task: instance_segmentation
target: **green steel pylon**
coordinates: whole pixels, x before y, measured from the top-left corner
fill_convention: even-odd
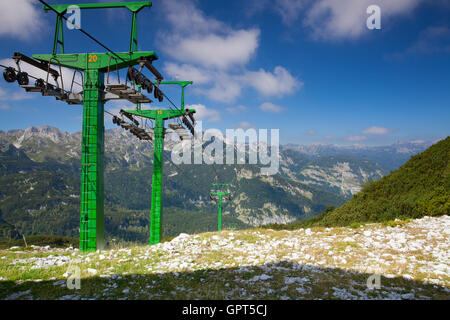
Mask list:
[[[33,55],[35,59],[84,72],[83,95],[82,155],[81,164],[81,191],[80,222],[80,249],[85,252],[104,248],[104,126],[104,108],[105,96],[104,74],[110,70],[118,70],[135,65],[144,58],[151,60],[159,59],[153,51],[134,52],[137,48],[137,26],[136,21],[138,12],[145,7],[151,7],[152,3],[148,1],[133,1],[131,2],[97,3],[87,4],[75,4],[81,9],[120,8],[128,8],[132,13],[132,24],[130,44],[130,51],[125,53],[96,53],[64,54],[64,46],[61,15],[65,14],[71,5],[69,4],[51,6],[58,12],[53,50],[53,54]],[[61,53],[56,54],[58,43]],[[46,5],[43,10],[51,10]]]
[[[222,201],[225,200],[230,200],[231,198],[231,194],[229,186],[229,184],[225,184],[213,183],[212,186],[212,190],[210,194],[210,198],[213,200],[217,200],[218,206],[218,231],[222,231]]]
[[[155,120],[153,181],[151,211],[151,223],[150,244],[160,242],[162,209],[162,167],[164,131],[164,121],[172,118],[183,117],[183,121],[194,135],[193,125],[185,118],[186,114],[194,121],[192,115],[196,110],[184,110],[184,88],[193,82],[187,81],[171,81],[161,82],[162,77],[156,69],[150,64],[159,57],[152,51],[136,52],[137,48],[137,13],[144,8],[153,6],[150,1],[132,1],[126,2],[74,4],[80,9],[126,8],[132,12],[132,22],[129,52],[113,53],[93,53],[65,54],[64,49],[63,26],[62,20],[68,9],[73,4],[62,4],[49,6],[45,5],[44,10],[54,10],[57,14],[53,53],[33,55],[38,62],[27,57],[26,61],[42,69],[48,67],[48,73],[55,77],[55,82],[60,75],[62,88],[58,88],[50,93],[48,87],[36,87],[25,89],[34,92],[40,92],[44,95],[51,95],[70,104],[80,104],[81,97],[74,103],[73,93],[65,94],[62,74],[50,69],[51,64],[73,69],[84,73],[82,88],[83,87],[82,97],[83,111],[82,140],[81,179],[80,232],[80,250],[85,251],[101,249],[105,246],[104,234],[104,103],[111,99],[124,99],[137,103],[137,108],[129,113],[153,119]],[[139,94],[131,93],[127,85],[106,84],[109,92],[105,91],[104,76],[108,71],[108,80],[110,71],[116,71],[119,78],[119,70],[137,65],[146,66],[159,80],[157,84],[176,84],[182,87],[182,99],[181,110],[141,110],[140,102],[151,102],[148,98],[140,94],[141,90],[139,86]],[[21,59],[25,59],[24,55],[18,54]],[[59,45],[60,53],[56,53]],[[41,90],[47,90],[46,94]]]
[[[134,110],[126,110],[126,112],[133,115],[151,119],[155,121],[153,142],[154,144],[153,167],[152,184],[151,209],[150,222],[150,233],[149,244],[151,245],[159,243],[161,239],[162,229],[161,230],[163,214],[163,184],[162,177],[163,163],[164,141],[165,132],[164,121],[171,119],[185,116],[188,112],[193,113],[197,112],[193,109],[186,110],[184,107],[184,88],[188,85],[193,83],[190,81],[162,81],[161,84],[176,84],[182,87],[182,97],[181,108],[176,110],[172,109],[142,110],[139,106]]]

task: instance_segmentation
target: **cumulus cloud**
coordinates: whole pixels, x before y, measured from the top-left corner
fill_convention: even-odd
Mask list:
[[[175,31],[179,33],[184,33],[205,34],[222,30],[229,30],[229,27],[224,23],[214,18],[206,16],[203,12],[196,7],[194,2],[188,1],[165,0],[160,3],[164,11],[166,18]]]
[[[314,2],[308,11],[304,20],[304,25],[311,29],[313,38],[317,40],[356,39],[367,32],[366,23],[368,16],[366,12],[368,6],[375,4],[381,7],[382,21],[382,26],[384,19],[394,16],[408,14],[425,0],[378,0],[376,3],[372,0],[319,0]]]
[[[198,120],[203,120],[211,122],[216,122],[220,120],[220,115],[219,111],[209,108],[202,104],[192,104],[194,105],[189,105],[185,107],[187,108],[196,110],[195,118]]]
[[[374,126],[370,126],[372,127],[367,128],[361,132],[364,134],[379,135],[386,135],[392,132],[390,131],[392,130],[382,127]]]
[[[34,38],[41,33],[40,32],[45,24],[43,17],[43,11],[39,2],[31,0],[18,0],[10,1],[2,0],[0,3],[0,36],[4,36],[16,38],[23,40],[29,40]]]
[[[242,77],[244,81],[254,88],[260,93],[265,96],[281,96],[287,94],[291,94],[304,84],[290,74],[290,72],[283,67],[277,65],[273,72],[268,72],[262,69],[258,71],[247,71]]]
[[[193,80],[195,84],[202,85],[201,88],[196,87],[196,92],[200,93],[213,100],[228,103],[234,102],[236,98],[240,96],[243,88],[253,88],[260,94],[265,97],[275,96],[280,97],[293,93],[303,86],[303,83],[296,78],[286,69],[280,66],[275,67],[273,72],[262,70],[256,71],[250,71],[246,70],[241,74],[233,74],[222,70],[212,69],[185,64],[180,65],[176,63],[166,63],[164,70],[169,76],[180,80],[187,79]]]
[[[225,73],[220,73],[214,78],[213,82],[213,86],[208,88],[202,88],[196,89],[197,92],[202,94],[206,96],[212,100],[226,103],[230,103],[234,101],[237,97],[241,95],[242,90],[243,86],[239,81],[235,81],[234,77],[229,75]]]
[[[209,82],[213,79],[210,73],[206,70],[187,64],[182,64],[180,65],[176,63],[171,62],[165,63],[164,67],[164,71],[172,77],[178,80],[182,80],[189,79],[197,84],[204,84]]]
[[[356,39],[367,33],[366,22],[369,16],[366,11],[370,5],[377,5],[381,8],[382,20],[382,26],[385,21],[393,21],[391,18],[409,14],[426,0],[379,0],[375,1],[371,0],[253,0],[248,9],[249,14],[253,15],[269,9],[281,17],[283,23],[290,26],[298,20],[308,29],[313,39],[318,40],[327,40]],[[435,0],[433,1],[428,1],[427,4],[434,4],[446,9],[450,8],[449,0]]]
[[[170,45],[170,50],[167,50],[167,53],[177,60],[184,61],[189,61],[207,67],[215,67],[221,69],[229,68],[232,65],[243,65],[247,63],[255,52],[258,45],[258,40],[260,32],[258,29],[251,29],[249,30],[237,30],[225,35],[211,34],[204,36],[199,35],[189,38],[180,39]]]
[[[275,67],[273,72],[262,69],[255,71],[247,70],[246,66],[255,54],[259,46],[260,29],[256,28],[234,28],[214,18],[206,16],[203,12],[196,7],[193,1],[180,2],[172,0],[162,2],[168,27],[158,35],[164,51],[176,61],[164,64],[164,71],[171,77],[182,80],[193,80],[199,87],[193,90],[213,100],[228,103],[234,102],[236,98],[240,96],[244,88],[253,88],[263,96],[281,96],[292,93],[302,86],[301,82],[297,79],[286,69],[280,66]]]
[[[260,109],[265,112],[278,113],[279,113],[285,109],[282,107],[269,102],[264,102],[266,103],[261,104]]]
[[[166,18],[171,26],[171,30],[167,30],[158,34],[163,44],[163,50],[173,58],[180,61],[188,61],[206,67],[211,67],[224,69],[236,64],[241,65],[246,64],[255,52],[259,44],[259,40],[260,30],[255,28],[235,30],[219,20],[206,16],[202,11],[195,7],[193,1],[186,1],[182,2],[171,0],[167,0],[162,3]]]

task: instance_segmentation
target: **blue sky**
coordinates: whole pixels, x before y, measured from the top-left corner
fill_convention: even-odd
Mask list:
[[[198,118],[203,119],[203,128],[279,128],[281,143],[311,144],[316,143],[382,145],[411,140],[433,140],[446,137],[450,131],[450,1],[400,0],[312,0],[187,1],[153,1],[152,9],[144,9],[139,15],[139,50],[155,50],[160,59],[154,63],[167,79],[194,80],[195,84],[186,91],[186,103],[198,109]],[[15,50],[29,55],[51,52],[55,14],[43,12],[37,0],[0,1],[0,59],[5,64]],[[0,130],[6,130],[31,126],[50,125],[70,132],[81,131],[81,106],[69,106],[52,98],[24,92],[15,84],[9,84],[0,79]],[[82,11],[82,27],[115,51],[128,51],[131,16],[126,9]],[[77,31],[65,29],[66,52],[103,52],[101,48]],[[381,30],[368,30],[366,8],[373,3],[381,8]],[[109,102],[105,109],[115,112],[125,105],[117,102]],[[168,90],[174,101],[178,101],[178,91]],[[105,117],[106,127],[111,128],[110,118]],[[68,1],[48,0],[51,5]]]

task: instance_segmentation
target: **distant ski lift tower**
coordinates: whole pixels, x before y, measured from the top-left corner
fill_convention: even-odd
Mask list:
[[[213,200],[217,201],[218,205],[218,231],[222,231],[222,201],[225,200],[229,200],[231,199],[231,195],[230,188],[229,184],[220,184],[216,182],[212,184],[212,189],[210,194],[210,198]]]
[[[105,89],[104,78],[105,72],[114,71],[136,65],[144,59],[150,63],[158,58],[154,51],[137,52],[137,13],[144,8],[153,6],[150,1],[134,1],[130,2],[124,2],[80,4],[63,4],[44,6],[45,12],[53,9],[58,12],[55,32],[53,54],[41,54],[33,55],[33,58],[45,63],[54,64],[84,72],[83,92],[81,93],[83,108],[81,177],[80,250],[87,251],[101,249],[105,246],[104,235],[104,103],[110,100],[126,99],[135,103],[144,103],[150,100],[144,96],[136,93],[127,95],[119,95],[130,88],[112,92]],[[89,9],[126,8],[132,12],[132,22],[129,52],[111,53],[113,52],[101,53],[95,52],[76,54],[65,54],[62,27],[62,17],[67,13],[67,9],[72,5],[76,5],[82,10]],[[58,99],[65,101],[69,103],[68,98]],[[61,52],[57,54],[58,44]]]

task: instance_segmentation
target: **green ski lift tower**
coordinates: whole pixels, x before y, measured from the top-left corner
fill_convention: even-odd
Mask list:
[[[141,88],[145,89],[162,103],[164,94],[158,87],[164,83],[161,75],[151,63],[159,58],[154,51],[137,51],[137,15],[142,9],[153,6],[150,1],[142,1],[48,5],[43,0],[39,0],[44,6],[45,11],[51,10],[57,14],[52,54],[34,54],[32,58],[17,52],[12,57],[16,62],[18,70],[11,67],[5,68],[4,77],[7,82],[17,81],[27,92],[37,92],[45,96],[52,96],[69,104],[78,104],[83,106],[81,171],[80,222],[80,250],[91,251],[104,248],[104,111],[104,104],[111,100],[126,100],[137,105],[136,110],[121,113],[135,122],[130,125],[115,117],[112,121],[119,120],[121,125],[142,140],[152,140],[151,136],[142,129],[135,126],[137,121],[132,118],[132,114],[154,119],[156,124],[154,131],[154,154],[151,223],[150,245],[160,241],[160,221],[162,210],[162,164],[164,129],[164,120],[181,117],[184,125],[194,134],[192,122],[196,123],[192,115],[196,110],[184,110],[184,87],[193,82],[177,82],[182,88],[182,108],[175,110],[162,109],[156,110],[141,110],[141,103],[152,103],[151,99],[141,93]],[[105,48],[108,52],[94,52],[70,54],[64,52],[63,21],[68,10],[71,6],[76,6],[81,10],[116,8],[127,8],[132,14],[131,38],[128,52],[113,52],[84,31],[80,26],[79,30]],[[20,62],[25,62],[48,73],[46,80],[31,76],[21,71]],[[64,89],[62,67],[75,70],[70,91]],[[76,72],[80,74],[82,79],[82,91],[77,93],[72,92]],[[157,82],[151,82],[141,72],[144,66],[155,76]],[[128,68],[126,83],[120,83],[120,70]],[[110,72],[117,72],[118,83],[109,83]],[[29,77],[36,79],[35,85],[29,85]],[[50,74],[57,85],[49,84]],[[51,68],[58,65],[59,71]],[[133,67],[140,65],[139,71]],[[105,84],[105,74],[107,74],[107,80]],[[134,89],[136,84],[139,90]]]
[[[217,201],[218,207],[218,231],[222,231],[222,201],[225,200],[231,200],[230,184],[217,183],[217,182],[212,184],[212,189],[210,193],[210,199],[213,200]]]
[[[162,200],[163,194],[163,187],[162,174],[165,131],[164,121],[181,117],[184,125],[190,130],[192,135],[195,135],[194,128],[186,117],[187,115],[195,125],[195,120],[192,115],[196,112],[194,109],[185,109],[184,100],[184,90],[187,85],[192,84],[192,81],[160,81],[161,85],[171,84],[180,86],[182,90],[181,97],[181,109],[164,109],[142,110],[138,104],[136,110],[128,110],[124,112],[127,114],[155,120],[153,142],[154,146],[153,163],[152,188],[150,226],[150,245],[160,243],[161,237],[162,213],[163,209]],[[178,134],[181,140],[186,139],[189,135],[185,128],[179,123],[169,124],[169,126],[174,132]]]

